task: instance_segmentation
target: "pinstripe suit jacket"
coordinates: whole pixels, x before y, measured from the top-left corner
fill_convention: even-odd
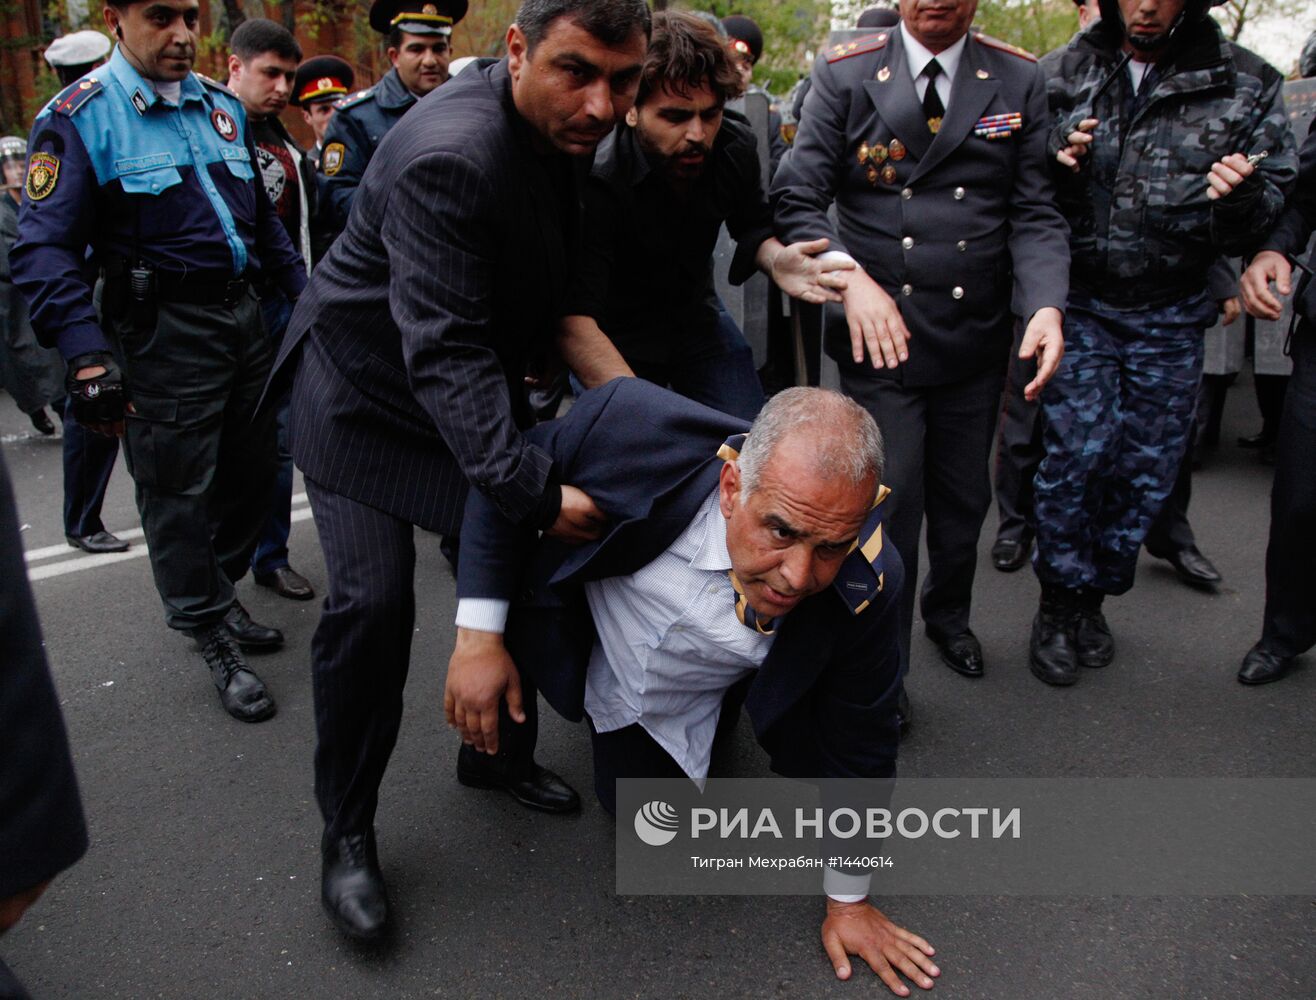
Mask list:
[[[531,148],[531,129],[514,110],[506,61],[462,75],[417,103],[385,137],[363,177],[346,229],[317,268],[290,321],[271,380],[284,380],[295,370],[291,444],[296,463],[311,480],[328,489],[432,530],[450,532],[458,528],[469,480],[508,517],[519,522],[534,510],[545,488],[551,461],[518,430],[529,423],[521,381],[531,352],[550,343],[558,296],[565,285],[568,235],[576,226],[563,207],[575,205],[573,167],[565,157],[540,155]]]
[[[639,379],[623,378],[583,394],[563,418],[536,426],[529,435],[558,461],[565,480],[586,491],[610,519],[610,529],[600,541],[569,547],[546,537],[535,545],[532,529],[510,525],[484,497],[473,495],[463,523],[458,596],[507,600],[512,604],[504,641],[520,670],[534,678],[547,701],[567,719],[582,718],[586,671],[595,633],[583,592],[583,582],[633,573],[663,552],[686,527],[716,484],[723,464],[718,446],[747,428],[741,421]],[[791,778],[884,777],[893,773],[898,742],[896,708],[901,676],[896,639],[903,567],[893,544],[880,547],[881,587],[863,590],[864,603],[856,605],[845,595],[874,571],[852,574],[844,567],[833,586],[806,599],[784,619],[769,653],[751,683],[745,703],[759,742],[768,752],[774,770]],[[866,528],[866,537],[880,522],[880,506]],[[846,563],[867,554],[856,551]]]

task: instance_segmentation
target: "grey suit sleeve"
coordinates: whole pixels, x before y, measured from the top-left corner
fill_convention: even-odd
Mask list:
[[[770,192],[775,235],[785,244],[825,237],[830,240],[829,251],[847,251],[827,214],[839,186],[846,142],[846,117],[852,95],[840,92],[833,69],[823,56],[814,65],[810,91],[805,101],[794,145],[783,158],[772,181]]]
[[[1010,208],[1010,234],[1008,240],[1015,282],[1014,303],[1025,323],[1039,310],[1049,306],[1064,311],[1068,296],[1070,257],[1067,225],[1056,204],[1048,153],[1048,136],[1051,120],[1044,77],[1039,66],[1035,66],[1026,94]]]
[[[382,236],[389,257],[391,313],[400,333],[410,387],[435,424],[473,488],[488,496],[505,516],[518,523],[534,513],[549,476],[551,459],[522,436],[515,423],[507,381],[519,382],[522,372],[506,372],[498,352],[500,332],[493,326],[492,303],[505,227],[519,222],[502,219],[495,191],[479,167],[460,155],[446,152],[418,158],[401,173],[390,199]]]

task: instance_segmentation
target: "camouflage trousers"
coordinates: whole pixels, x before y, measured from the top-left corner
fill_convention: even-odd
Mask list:
[[[1213,322],[1217,307],[1204,293],[1162,308],[1139,310],[1120,310],[1074,291],[1067,306],[1065,324],[1066,353],[1059,370],[1043,394],[1045,456],[1035,478],[1036,574],[1043,584],[1121,594],[1132,586],[1139,548],[1172,487],[1189,440],[1202,372],[1204,330]]]

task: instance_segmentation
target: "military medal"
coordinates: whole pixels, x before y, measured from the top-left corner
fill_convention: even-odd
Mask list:
[[[875,186],[877,182],[879,174],[876,168],[870,165],[867,169],[866,176],[870,184]]]
[[[903,160],[906,155],[906,149],[903,143],[898,139],[893,139],[890,144],[889,149],[889,154],[892,159],[898,161]]]
[[[887,82],[890,78],[891,73],[889,68],[884,66],[879,71],[877,75],[877,80],[883,83]]]
[[[974,135],[990,140],[997,140],[1007,138],[1016,131],[1022,129],[1022,115],[1018,112],[1012,112],[988,116],[979,119],[974,128]]]
[[[215,109],[211,115],[212,123],[217,133],[224,139],[231,142],[237,138],[237,125],[233,118],[227,113],[220,109]]]
[[[50,153],[39,152],[32,155],[29,160],[25,191],[30,201],[39,201],[49,196],[56,188],[60,165],[59,159]]]
[[[880,175],[883,183],[891,184],[895,182],[897,177],[895,166],[889,163],[882,168]]]
[[[942,121],[942,116],[938,116],[927,119],[927,124],[930,132],[934,135],[938,134]]]

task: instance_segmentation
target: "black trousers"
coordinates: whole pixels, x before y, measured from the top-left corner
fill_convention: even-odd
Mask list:
[[[414,576],[416,556],[413,524],[329,490],[306,478],[305,483],[325,559],[328,582],[321,618],[312,639],[312,681],[316,720],[315,794],[324,822],[325,845],[346,834],[371,830],[377,809],[379,788],[397,739],[401,721],[415,615]],[[504,708],[498,763],[505,767],[529,767],[537,735],[537,689],[524,674],[522,684],[526,723],[512,724]]]
[[[1266,560],[1266,600],[1261,641],[1265,647],[1282,656],[1296,656],[1316,645],[1316,582],[1311,568],[1316,559],[1316,414],[1316,325],[1304,318],[1292,338],[1293,371],[1285,395],[1277,446],[1277,460],[1271,500],[1271,519]]]
[[[219,622],[235,599],[233,583],[245,573],[271,500],[276,468],[274,414],[256,411],[273,359],[254,293],[248,292],[233,308],[160,302],[154,321],[128,316],[107,318],[134,409],[126,418],[123,444],[127,466],[133,478],[154,577],[169,627],[183,629]]]
[[[952,635],[968,628],[972,586],[976,569],[977,542],[992,499],[989,461],[1004,372],[993,370],[947,385],[908,388],[891,379],[876,377],[845,366],[841,374],[842,390],[870,411],[883,435],[885,450],[884,483],[892,489],[885,528],[905,564],[900,636],[902,668],[907,666],[918,567],[919,539],[926,511],[929,566],[921,591],[920,611],[928,628]]]
[[[98,434],[85,428],[73,417],[72,408],[66,398],[63,414],[64,530],[67,536],[83,537],[106,530],[100,516],[109,480],[118,457],[119,439]]]

